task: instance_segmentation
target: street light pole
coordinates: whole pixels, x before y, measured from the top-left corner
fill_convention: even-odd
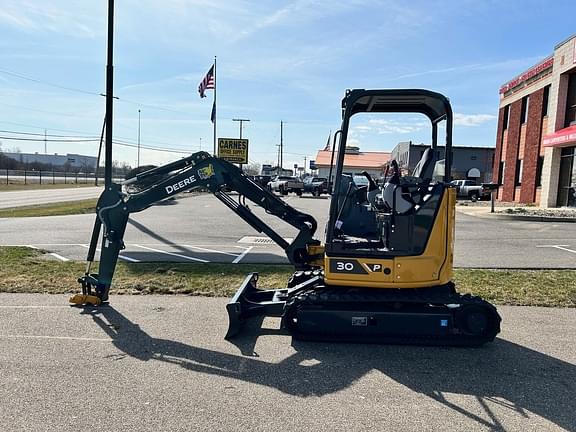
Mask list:
[[[105,127],[105,171],[104,175],[106,188],[110,187],[112,183],[112,145],[113,133],[112,129],[113,119],[113,47],[114,11],[114,0],[108,0],[108,24],[107,47],[106,85],[106,104]]]
[[[140,165],[140,144],[141,128],[140,130],[141,122],[141,111],[142,110],[138,109],[138,140],[137,167],[141,166]]]

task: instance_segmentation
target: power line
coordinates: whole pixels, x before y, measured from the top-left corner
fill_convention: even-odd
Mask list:
[[[33,82],[57,88],[79,93],[98,96],[101,94],[94,92],[92,92],[74,88],[63,86],[45,81],[26,76],[15,72],[0,69],[0,73],[1,73],[22,79]]]
[[[76,88],[64,86],[46,81],[34,78],[14,72],[6,70],[0,69],[0,73],[15,77],[21,79],[52,87],[83,94],[94,96],[102,96],[102,94],[97,92],[88,91]],[[120,101],[153,109],[170,112],[189,115],[189,113],[187,112],[172,109],[157,105],[144,103],[127,99],[115,97]]]
[[[43,139],[14,137],[0,136],[0,139],[8,140],[21,141],[45,142],[59,142],[63,143],[82,142],[97,142],[100,140],[98,139],[74,139],[70,140],[56,139]]]

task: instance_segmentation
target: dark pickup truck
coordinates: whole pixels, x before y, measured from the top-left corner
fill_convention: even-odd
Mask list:
[[[325,194],[329,192],[328,183],[327,178],[315,177],[308,177],[303,180],[304,186],[303,193],[310,193],[315,196],[320,196],[321,194]]]

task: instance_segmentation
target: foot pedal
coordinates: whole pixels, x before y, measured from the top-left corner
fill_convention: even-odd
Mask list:
[[[88,304],[91,305],[97,306],[101,304],[101,300],[99,297],[92,295],[81,294],[77,294],[71,297],[70,296],[69,302],[73,304],[80,305]]]

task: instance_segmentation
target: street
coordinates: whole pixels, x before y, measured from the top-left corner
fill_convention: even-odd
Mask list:
[[[282,250],[253,229],[211,195],[182,194],[179,199],[168,201],[131,216],[125,236],[126,249],[121,253],[121,259],[128,262],[151,261],[250,263],[287,263]],[[576,233],[572,224],[566,223],[516,221],[480,218],[457,212],[455,259],[455,267],[489,268],[576,268]],[[55,217],[0,219],[0,245],[26,245],[44,249],[55,254],[54,259],[84,261],[95,215],[73,215]],[[330,202],[328,198],[298,197],[291,195],[285,198],[287,203],[315,217],[318,222],[317,237],[322,240]],[[251,210],[266,221],[285,238],[293,238],[297,231],[279,219],[269,215],[255,205],[250,205]]]
[[[1,430],[13,432],[100,430],[107,431],[269,431],[273,430],[324,431],[576,431],[576,414],[573,405],[576,388],[576,333],[567,330],[576,328],[576,310],[529,307],[498,307],[503,317],[503,330],[495,342],[476,349],[310,343],[294,341],[279,330],[277,320],[266,319],[261,337],[256,337],[258,330],[251,325],[233,344],[222,339],[227,327],[225,299],[178,296],[114,296],[110,307],[80,309],[67,306],[66,295],[0,294],[0,369]]]
[[[38,189],[15,191],[4,191],[0,192],[0,209],[13,207],[37,205],[58,202],[81,200],[99,197],[102,192],[102,187],[70,187],[59,189]]]

